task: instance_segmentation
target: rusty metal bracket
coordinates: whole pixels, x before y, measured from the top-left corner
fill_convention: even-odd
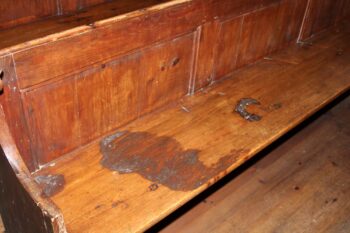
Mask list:
[[[251,113],[247,112],[246,107],[253,104],[254,105],[260,105],[260,102],[254,99],[250,98],[242,98],[237,104],[235,108],[235,112],[236,112],[243,118],[247,120],[252,122],[255,121],[259,121],[263,118],[261,116]]]

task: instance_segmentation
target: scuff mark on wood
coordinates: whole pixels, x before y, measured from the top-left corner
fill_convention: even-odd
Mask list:
[[[129,206],[125,201],[119,200],[120,201],[116,201],[111,204],[112,209],[113,208],[117,208],[119,206],[125,209],[129,207]]]
[[[171,61],[171,66],[174,67],[180,62],[180,58],[176,57]]]
[[[209,167],[205,166],[199,159],[200,151],[195,149],[184,150],[179,142],[170,137],[153,135],[147,132],[133,132],[126,131],[122,132],[118,132],[100,141],[100,151],[103,156],[101,160],[101,165],[110,170],[119,172],[119,174],[137,173],[146,179],[154,183],[163,185],[173,190],[182,191],[188,191],[193,190],[206,183],[220,173],[227,170],[245,150],[232,150],[230,154],[222,157],[218,162]]]
[[[38,183],[42,190],[42,195],[45,197],[51,197],[55,195],[64,189],[65,181],[64,176],[62,175],[40,175],[42,176],[37,176],[35,177],[35,181]]]
[[[236,112],[243,118],[247,120],[252,122],[255,121],[259,121],[263,118],[261,116],[251,113],[249,113],[246,109],[246,107],[253,104],[254,105],[260,105],[260,102],[254,99],[250,98],[242,98],[237,104],[235,108],[235,112]]]
[[[182,105],[180,105],[182,110],[187,113],[190,113],[191,112],[188,108],[181,104]]]

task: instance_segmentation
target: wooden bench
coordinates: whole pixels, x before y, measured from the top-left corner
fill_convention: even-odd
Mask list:
[[[346,19],[349,15],[350,1],[344,0],[318,2],[313,0],[239,0],[107,1],[87,1],[85,6],[74,2],[45,0],[47,9],[36,7],[33,11],[17,8],[20,18],[0,17],[0,52],[1,86],[0,105],[1,182],[0,207],[7,232],[143,232],[200,193],[350,88],[350,29]]]

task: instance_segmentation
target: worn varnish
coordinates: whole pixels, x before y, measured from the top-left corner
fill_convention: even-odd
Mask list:
[[[146,0],[117,1],[89,0],[80,1],[52,0],[33,1],[31,7],[20,0],[16,0],[17,7],[9,6],[10,2],[6,0],[0,4],[10,10],[0,16],[0,68],[3,72],[2,80],[3,90],[0,94],[1,122],[4,138],[0,138],[4,154],[15,174],[8,173],[12,180],[18,179],[30,197],[28,203],[36,203],[45,218],[50,218],[52,222],[46,222],[54,232],[111,232],[116,230],[136,232],[144,230],[204,190],[349,88],[349,25],[347,21],[349,0],[323,1],[305,0]],[[239,101],[246,98],[255,99],[260,105],[244,103],[236,108]],[[16,224],[11,222],[9,228],[16,230]]]
[[[154,138],[170,138],[177,141],[184,151],[198,150],[198,160],[207,167],[214,165],[231,152],[233,148],[245,150],[228,168],[220,171],[210,180],[195,190],[183,192],[173,190],[154,179],[145,178],[137,172],[121,174],[114,170],[101,165],[101,161],[104,157],[101,152],[99,140],[55,162],[53,167],[49,166],[38,173],[63,174],[66,180],[65,189],[51,198],[62,210],[68,229],[72,232],[79,232],[83,230],[111,232],[116,228],[127,231],[141,232],[228,173],[285,132],[350,87],[349,72],[349,53],[344,52],[344,56],[338,56],[336,48],[332,46],[332,39],[328,45],[319,50],[316,43],[310,48],[297,47],[289,58],[297,58],[303,62],[298,63],[282,62],[278,60],[261,61],[249,67],[235,72],[229,79],[222,81],[217,85],[201,91],[194,96],[183,99],[179,104],[134,121],[119,131],[135,132],[146,132]],[[248,122],[233,110],[239,100],[247,96],[259,100],[260,106],[251,105],[248,109],[263,118],[257,122]],[[116,218],[121,220],[112,225],[106,225],[105,222],[112,222]],[[117,202],[125,203],[114,208],[111,206]],[[344,51],[348,51],[350,45],[344,45]],[[326,44],[327,39],[323,38],[322,44]],[[116,140],[115,146],[120,145],[120,141]],[[144,151],[152,150],[145,146]],[[143,160],[135,160],[135,164]],[[133,148],[132,152],[140,148]],[[168,153],[169,160],[172,153]],[[161,173],[154,173],[155,177]]]
[[[59,192],[63,189],[64,189],[65,179],[64,181],[64,176],[60,175],[53,175],[49,174],[51,175],[45,175],[37,176],[35,177],[35,181],[38,183],[42,190],[42,195],[45,197],[50,197],[58,193]]]
[[[145,132],[129,132],[125,131],[116,133],[103,139],[100,143],[100,150],[103,157],[100,164],[109,169],[116,171],[120,174],[136,173],[151,181],[165,186],[173,190],[182,191],[190,191],[195,189],[206,183],[222,170],[226,170],[230,164],[234,163],[238,157],[247,152],[244,151],[234,150],[228,155],[222,158],[216,163],[207,168],[199,159],[200,151],[193,149],[184,150],[179,142],[172,138],[163,136],[159,137]],[[150,186],[152,191],[155,191],[154,184]]]
[[[148,232],[175,233],[179,232],[188,233],[196,232],[207,233],[221,233],[225,232],[240,233],[280,232],[284,233],[297,232],[344,233],[350,231],[349,217],[350,213],[350,160],[349,156],[350,150],[349,144],[350,140],[350,96],[315,120],[305,128],[294,132],[292,137],[276,144],[266,152],[260,154],[260,160],[252,163],[240,172],[233,175],[218,187],[216,186],[209,192],[194,201],[197,205],[186,206],[186,212],[181,211],[181,216],[177,214],[170,219],[176,219],[173,223],[169,218]]]

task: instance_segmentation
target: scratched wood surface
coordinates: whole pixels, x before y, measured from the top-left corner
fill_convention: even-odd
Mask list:
[[[99,140],[54,162],[36,174],[63,174],[67,183],[63,191],[52,197],[53,202],[62,210],[69,232],[87,231],[92,232],[113,232],[116,228],[122,232],[141,232],[182,205],[231,171],[289,130],[342,93],[349,89],[350,85],[349,46],[346,42],[348,34],[338,35],[338,41],[343,41],[342,47],[343,53],[339,54],[338,49],[331,36],[327,47],[327,38],[320,39],[320,47],[316,43],[310,47],[298,47],[281,61],[278,54],[248,67],[235,72],[227,79],[198,93],[194,97],[184,98],[176,105],[159,111],[135,121],[118,131],[129,131],[129,136],[138,132],[154,135],[146,146],[138,140],[126,142],[133,148],[141,148],[137,153],[153,152],[162,155],[157,158],[159,164],[171,165],[172,151],[177,153],[179,146],[185,151],[198,151],[194,166],[199,166],[202,171],[175,160],[173,169],[206,181],[197,186],[186,183],[186,179],[163,182],[158,176],[160,182],[144,178],[152,175],[147,173],[147,169],[139,173],[120,174],[101,165],[102,154]],[[232,111],[238,100],[246,97],[255,98],[261,102],[261,106],[251,106],[249,110],[262,116],[262,121],[249,123]],[[154,146],[158,138],[166,142],[166,146]],[[177,184],[182,187],[185,182],[184,191],[176,190]],[[215,174],[207,176],[206,171],[212,172],[215,167]],[[292,60],[298,58],[300,62],[290,62],[288,57]]]
[[[187,212],[180,216],[173,216],[179,218],[164,227],[153,228],[150,232],[173,233],[192,233],[196,232],[205,233],[250,233],[261,232],[270,233],[274,232],[287,233],[297,232],[314,233],[341,233],[350,232],[350,224],[349,220],[350,212],[350,149],[349,145],[350,139],[350,97],[347,98],[303,129],[294,132],[293,136],[286,141],[275,145],[272,150],[259,160],[240,173],[233,176],[218,188],[199,199],[196,205],[186,208]]]

